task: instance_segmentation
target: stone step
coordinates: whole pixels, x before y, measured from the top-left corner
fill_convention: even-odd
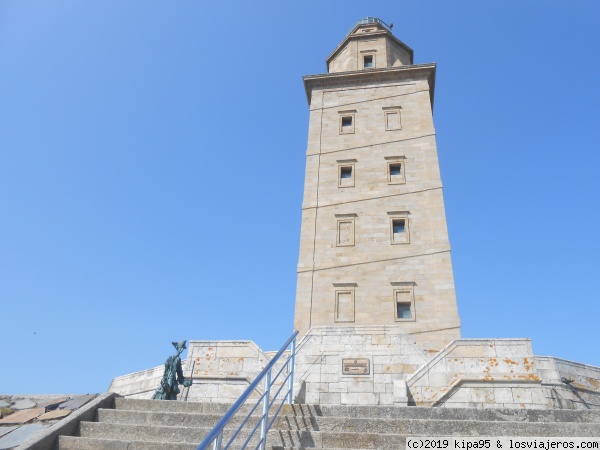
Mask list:
[[[453,435],[457,429],[465,430],[466,435],[481,434],[503,434],[509,429],[520,435],[527,436],[539,435],[545,436],[558,430],[566,435],[575,436],[579,433],[583,436],[589,436],[591,432],[598,429],[599,425],[593,422],[549,422],[511,421],[516,416],[506,416],[501,420],[492,421],[476,420],[405,419],[399,418],[377,419],[346,417],[302,416],[298,415],[280,414],[273,428],[284,430],[325,431],[340,432],[367,432],[392,433],[410,435]],[[169,413],[123,410],[115,410],[99,409],[98,414],[98,422],[122,425],[205,428],[210,430],[222,417],[213,414]],[[244,417],[235,417],[226,429],[236,429]],[[435,432],[430,431],[434,423]]]
[[[97,422],[130,425],[173,426],[192,427],[200,427],[212,429],[222,417],[222,415],[210,414],[184,413],[176,412],[164,413],[152,411],[116,410],[109,409],[99,409],[97,412]],[[239,415],[235,415],[226,428],[237,428],[245,418],[245,416]],[[248,422],[254,424],[260,419],[260,415],[254,415]]]
[[[449,435],[472,436],[490,435],[495,436],[530,436],[581,437],[598,435],[598,424],[574,423],[536,423],[494,422],[440,421],[414,420],[404,421],[396,419],[384,420],[367,420],[355,427],[351,424],[358,424],[360,419],[348,419],[338,426],[334,424],[337,419],[328,419],[327,429],[318,430],[288,429],[274,428],[269,434],[269,444],[274,446],[295,447],[321,447],[330,448],[340,447],[340,443],[344,443],[344,448],[397,448],[404,445],[406,436],[445,436]],[[198,444],[211,429],[176,426],[125,425],[121,424],[84,422],[80,424],[81,437],[118,440],[121,436],[127,436],[134,441],[177,443],[177,442]],[[244,439],[247,433],[242,433]]]
[[[301,416],[280,415],[275,423],[274,428],[285,430],[327,431],[344,432],[348,431],[357,432],[364,432],[424,434],[428,433],[433,423],[438,431],[436,435],[447,433],[452,434],[457,427],[479,433],[483,430],[502,430],[508,427],[514,430],[518,429],[529,436],[532,429],[536,432],[545,432],[556,428],[567,431],[573,429],[573,425],[583,425],[575,428],[576,432],[588,428],[591,424],[595,430],[599,425],[592,423],[568,422],[553,423],[547,422],[491,422],[467,420],[458,421],[433,419],[372,419],[336,417]],[[98,414],[98,422],[125,425],[198,427],[210,429],[220,420],[220,416],[209,414],[175,413],[165,413],[138,411],[99,409]],[[244,417],[235,417],[226,429],[236,429]],[[251,424],[255,424],[259,417],[255,417]]]
[[[600,410],[537,410],[503,409],[441,408],[422,407],[372,406],[328,405],[284,405],[281,412],[289,415],[308,416],[341,417],[374,418],[391,418],[418,419],[508,421],[549,422],[581,422],[600,423]],[[117,410],[124,410],[213,414],[223,416],[231,405],[222,403],[187,402],[146,400],[115,398],[115,406]],[[250,411],[250,407],[243,406],[237,414],[246,414]]]
[[[174,426],[167,427],[163,426],[136,425],[94,422],[81,422],[79,426],[79,435],[87,438],[120,440],[125,437],[134,441],[184,443],[199,444],[211,429],[207,427],[205,428]]]
[[[195,450],[198,444],[174,443],[138,441],[110,439],[102,439],[68,436],[60,436],[58,442],[58,450]]]
[[[129,399],[118,397],[115,400],[115,409],[122,410],[168,412],[194,413],[205,414],[215,414],[223,416],[232,404],[220,403],[194,402],[183,402],[177,401]],[[239,411],[245,411],[246,415],[250,411],[250,407],[244,405]]]
[[[446,408],[420,407],[412,406],[406,407],[390,406],[326,405],[284,405],[281,413],[306,416],[378,418],[391,418],[441,420],[469,420],[502,421],[556,422],[581,422],[600,423],[600,410],[559,410],[555,409],[549,410],[504,409]]]
[[[305,417],[299,420],[298,416],[286,416],[279,416],[273,427],[279,430],[294,430],[332,432],[376,433],[385,434],[399,434],[411,436],[419,435],[424,436],[439,436],[461,434],[467,436],[479,435],[552,436],[596,436],[600,429],[600,425],[596,423],[560,422],[553,423],[543,422],[534,423],[525,422],[458,420],[396,419],[368,419],[337,417]]]
[[[139,425],[114,423],[92,422],[81,422],[79,426],[79,435],[86,438],[112,440],[123,440],[125,436],[133,441],[142,442],[178,443],[198,445],[212,429],[211,427],[160,426],[150,425]],[[233,442],[234,448],[241,445],[249,436],[251,429],[242,430]],[[260,430],[258,429],[249,442],[249,448],[254,448],[259,440]],[[227,429],[226,427],[223,440],[225,444],[233,435],[237,428]]]

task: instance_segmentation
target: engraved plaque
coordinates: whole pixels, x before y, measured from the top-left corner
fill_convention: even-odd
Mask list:
[[[370,375],[370,363],[369,359],[365,358],[358,358],[354,359],[342,359],[342,375]]]

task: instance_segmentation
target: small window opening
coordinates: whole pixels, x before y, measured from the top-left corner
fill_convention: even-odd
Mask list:
[[[364,58],[364,68],[372,68],[373,66],[373,55],[365,55]]]
[[[397,305],[397,318],[400,319],[411,319],[412,317],[411,307],[411,303],[409,302],[398,302]]]
[[[394,219],[393,222],[393,228],[394,240],[398,240],[402,238],[405,232],[405,219]]]
[[[401,177],[402,175],[402,164],[398,163],[394,163],[389,165],[390,178],[391,177]]]
[[[348,179],[352,178],[352,167],[350,166],[340,167],[340,177],[343,179]]]
[[[341,120],[342,120],[342,128],[348,128],[352,127],[352,116],[343,116]]]

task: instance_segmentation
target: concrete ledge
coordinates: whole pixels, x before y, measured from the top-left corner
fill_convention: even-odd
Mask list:
[[[76,433],[78,425],[82,421],[94,421],[98,408],[114,408],[114,399],[120,395],[113,393],[106,393],[99,396],[49,428],[20,445],[16,450],[51,450],[55,448],[55,443],[60,435],[72,436]]]

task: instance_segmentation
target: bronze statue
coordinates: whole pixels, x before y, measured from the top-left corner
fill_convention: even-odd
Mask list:
[[[185,348],[186,350],[186,340],[179,342],[172,342],[172,345],[176,348],[177,352],[176,354],[171,356],[166,360],[164,373],[159,386],[156,390],[152,398],[158,400],[177,400],[177,396],[180,392],[178,384],[188,387],[192,384],[192,379],[186,379],[183,375],[180,355]]]

